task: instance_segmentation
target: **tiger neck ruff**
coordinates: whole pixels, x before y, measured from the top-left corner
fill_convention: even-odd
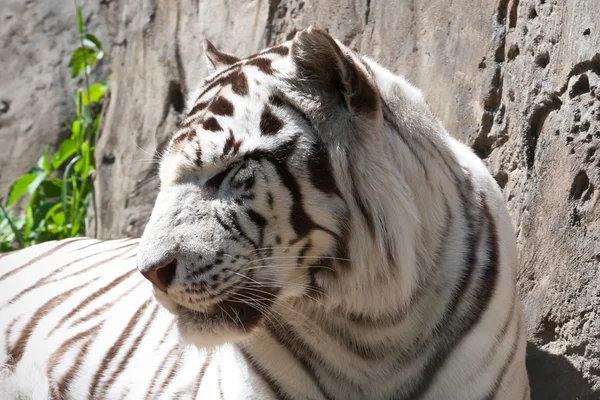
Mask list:
[[[49,391],[73,397],[84,392],[89,398],[143,398],[142,392],[157,398],[398,399],[529,399],[529,388],[525,365],[525,327],[515,287],[517,257],[514,233],[499,188],[480,160],[465,146],[452,139],[432,115],[418,90],[370,59],[361,57],[316,27],[298,33],[293,40],[243,59],[219,51],[207,41],[205,51],[212,73],[193,97],[189,112],[165,150],[160,167],[160,193],[139,245],[134,241],[128,258],[117,251],[122,242],[60,242],[52,248],[27,249],[1,258],[0,282],[3,286],[41,260],[107,246],[101,254],[104,273],[77,260],[55,266],[36,282],[16,286],[0,297],[11,318],[3,319],[5,365],[0,386],[26,395],[31,389],[18,374],[35,360],[44,372],[39,379]],[[24,301],[33,291],[45,289],[48,303],[27,315]],[[106,338],[105,352],[95,364],[86,345]],[[152,284],[154,299],[147,299],[148,288],[130,268],[137,249],[136,267]],[[108,279],[119,280],[98,294],[95,280]],[[51,322],[47,304],[66,308]],[[50,333],[33,335],[45,317]],[[48,350],[36,357],[28,348],[45,345]],[[50,289],[61,280],[64,292]],[[67,273],[75,264],[81,271]]]

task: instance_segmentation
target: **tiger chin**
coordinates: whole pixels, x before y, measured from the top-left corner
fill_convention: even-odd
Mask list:
[[[174,316],[182,341],[200,348],[207,348],[229,343],[244,342],[260,322],[263,314],[260,310],[247,304],[227,303],[226,301],[220,304],[194,309],[176,302],[166,293],[153,285],[151,290],[156,301]]]

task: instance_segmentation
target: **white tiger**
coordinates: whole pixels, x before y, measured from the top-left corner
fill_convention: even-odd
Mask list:
[[[293,40],[244,59],[217,51],[208,41],[204,49],[214,71],[194,98],[192,108],[169,144],[160,165],[161,190],[142,240],[102,241],[79,239],[48,243],[0,256],[0,392],[5,399],[173,399],[529,399],[529,387],[525,364],[525,327],[515,285],[517,259],[514,233],[499,188],[480,160],[466,147],[453,140],[431,114],[417,89],[371,60],[358,55],[313,26],[297,34]],[[142,274],[152,283],[153,297]]]

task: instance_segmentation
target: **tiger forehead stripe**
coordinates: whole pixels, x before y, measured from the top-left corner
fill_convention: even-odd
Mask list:
[[[208,111],[212,112],[213,114],[223,116],[232,116],[234,113],[234,105],[224,97],[220,96],[212,102],[209,107]]]
[[[208,131],[212,131],[216,132],[217,131],[221,131],[222,129],[221,125],[218,122],[215,117],[209,117],[209,118],[204,121],[203,120],[202,127],[203,129]]]
[[[273,72],[272,65],[272,60],[268,59],[269,58],[258,57],[247,62],[246,65],[250,65],[258,67],[259,70],[264,73],[268,75],[272,75],[274,71]]]
[[[268,106],[265,106],[261,116],[260,125],[261,135],[274,135],[280,132],[284,124],[282,120],[275,116]]]

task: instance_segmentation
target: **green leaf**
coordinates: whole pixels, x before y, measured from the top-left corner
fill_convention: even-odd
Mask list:
[[[72,124],[70,129],[72,133],[71,135],[71,139],[77,141],[81,132],[82,123],[80,119],[75,119]]]
[[[37,167],[49,173],[51,172],[50,165],[48,161],[48,148],[46,147],[45,146],[43,156],[38,160]]]
[[[41,230],[41,228],[45,225],[45,221],[48,219],[48,215],[53,208],[56,207],[56,203],[50,203],[45,201],[32,207],[33,212],[32,227],[37,231]],[[57,204],[60,205],[60,203]]]
[[[67,195],[69,179],[69,175],[74,164],[78,162],[80,158],[80,156],[75,156],[69,163],[65,169],[63,176],[62,188],[61,199],[63,205],[63,209],[65,212],[68,210],[68,206]]]
[[[103,83],[96,83],[91,85],[88,91],[84,94],[83,99],[83,104],[88,107],[90,103],[97,102],[100,100],[105,93],[107,89],[107,85]]]
[[[86,61],[87,66],[88,70],[88,74],[95,64],[97,59],[101,59],[103,56],[103,52],[99,52],[97,53],[92,51],[88,49],[86,49],[87,54]]]
[[[78,118],[78,119],[82,120],[83,116],[83,89],[79,88],[78,88],[77,92],[76,109],[76,114]]]
[[[53,218],[54,212],[55,214],[58,210],[62,210],[63,206],[61,202],[54,204],[50,210],[49,209],[45,217],[46,221],[52,220]]]
[[[24,233],[24,237],[27,239],[31,239],[30,235],[31,231],[32,228],[34,224],[34,220],[33,211],[31,206],[30,206],[26,208],[25,216]],[[34,231],[34,235],[35,237],[35,233]]]
[[[72,78],[76,78],[83,70],[87,66],[88,68],[92,68],[98,58],[98,54],[94,51],[85,47],[78,47],[73,53],[69,62],[69,66],[72,70]],[[102,58],[103,54],[99,57]]]
[[[40,186],[41,190],[43,190],[43,196],[49,199],[56,198],[61,196],[61,181],[51,180],[45,180]]]
[[[80,35],[83,35],[83,20],[81,8],[78,4],[77,7],[77,20],[78,26],[77,24],[79,36]]]
[[[44,171],[36,176],[36,178],[29,184],[27,189],[29,194],[33,195],[36,191],[37,192],[38,188],[41,184],[47,178],[48,174]]]
[[[72,69],[72,78],[77,77],[81,71],[85,68],[86,49],[80,47],[73,52],[68,66]]]
[[[52,167],[55,169],[59,168],[67,159],[77,152],[77,141],[73,139],[66,139],[60,144],[59,148],[52,158]]]
[[[11,206],[16,201],[23,195],[28,192],[28,188],[31,183],[35,180],[38,175],[39,174],[29,173],[22,176],[16,180],[12,183],[9,189],[7,201],[5,206]]]
[[[102,44],[98,38],[95,35],[88,33],[84,35],[83,39],[84,45],[89,46],[87,47],[94,48],[100,50],[102,50]]]
[[[54,223],[60,226],[64,225],[65,221],[65,216],[64,212],[60,211],[61,212],[55,213],[52,215],[52,219]]]
[[[94,166],[89,161],[93,158],[93,154],[90,153],[90,148],[89,143],[90,142],[86,141],[82,144],[81,149],[81,151],[83,155],[84,164],[82,169],[80,173],[80,176],[85,177],[87,176],[88,172]]]

